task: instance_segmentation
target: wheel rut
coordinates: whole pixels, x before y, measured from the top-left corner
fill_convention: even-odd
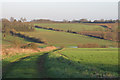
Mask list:
[[[20,77],[18,75],[21,75],[22,73],[22,76],[27,77],[27,75],[30,74],[32,74],[38,78],[49,78],[47,75],[47,69],[45,68],[46,58],[47,57],[49,53],[54,52],[62,49],[55,49],[57,50],[53,50],[53,51],[40,54],[29,55],[27,56],[22,57],[15,61],[11,63],[6,67],[4,67],[3,72],[4,70],[3,74],[3,78],[5,78],[9,75],[11,77],[15,77],[12,75],[17,74],[17,76]],[[17,73],[19,74],[15,73],[14,74],[14,70],[17,69],[24,70],[25,66],[30,66],[28,68],[33,64],[29,64],[30,61],[31,63],[31,61],[36,64],[34,64],[36,67],[36,69],[33,69],[37,72],[35,73],[27,72],[29,74],[25,74],[24,75],[25,71],[23,72]],[[20,67],[19,66],[21,63],[22,61],[23,65],[24,66]],[[28,62],[27,64],[25,61],[27,58],[29,61]],[[32,58],[36,57],[37,58],[33,59]],[[12,74],[9,73],[11,73],[12,71]],[[28,59],[30,59],[32,60],[30,60]],[[17,66],[19,67],[16,67]]]
[[[51,78],[47,76],[47,69],[45,68],[46,58],[47,57],[49,53],[50,53],[52,52],[49,52],[45,53],[38,58],[38,62],[37,62],[38,64],[38,68],[41,78]],[[51,51],[54,52],[61,50],[62,49],[57,49],[55,50]]]
[[[45,59],[48,54],[49,53],[45,53],[39,57],[38,60],[38,68],[41,78],[48,78],[47,75],[45,67]]]

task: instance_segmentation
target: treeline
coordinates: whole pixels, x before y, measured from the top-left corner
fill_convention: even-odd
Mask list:
[[[54,21],[47,19],[33,19],[35,20],[31,20],[30,22],[34,22],[43,23],[53,23],[58,21]]]
[[[49,27],[48,27],[34,26],[37,28],[40,28],[50,30],[57,31],[66,32],[70,33],[79,34],[92,37],[102,39],[114,41],[120,41],[118,40],[118,36],[117,32],[112,32],[108,31],[110,32],[97,31],[84,31],[78,32],[70,30],[64,30],[56,29]]]
[[[18,21],[12,17],[11,16],[10,20],[6,19],[5,18],[1,19],[2,25],[2,32],[4,33],[8,33],[11,31],[9,30],[20,31],[25,32],[34,31],[34,25],[28,22],[25,22],[25,20],[26,19],[22,18],[19,20]]]
[[[113,19],[109,20],[103,20],[105,19],[91,21],[91,20],[84,19],[76,20],[68,21],[70,20],[65,20],[65,19],[62,21],[55,21],[47,19],[33,19],[35,20],[31,20],[30,22],[34,22],[43,23],[113,23],[120,22],[119,20],[111,20]]]
[[[87,43],[85,44],[78,44],[77,47],[80,48],[108,48],[110,46],[106,45],[100,45],[96,43]],[[115,43],[114,46],[117,46]]]
[[[105,20],[103,19],[91,21],[92,20],[83,19],[79,19],[81,20],[74,20],[70,22],[75,23],[115,23],[119,21],[117,20],[111,20],[113,19],[109,20]]]
[[[110,32],[96,31],[80,31],[82,32],[78,32],[78,34],[84,35],[97,38],[108,40],[115,41],[119,41],[117,32]]]
[[[29,22],[24,22],[27,20],[24,18],[22,18],[19,20],[18,21],[12,17],[11,16],[10,20],[6,19],[5,18],[1,19],[2,25],[2,31],[3,35],[2,33],[3,37],[2,39],[5,40],[7,34],[8,35],[17,36],[25,39],[31,42],[44,43],[46,44],[47,42],[46,41],[39,38],[39,39],[32,36],[25,35],[24,32],[30,32],[35,30],[34,25]],[[16,42],[18,42],[17,40]]]

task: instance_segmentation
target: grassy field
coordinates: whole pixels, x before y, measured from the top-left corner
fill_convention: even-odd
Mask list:
[[[106,45],[111,46],[116,42],[105,40],[99,39],[86,36],[82,35],[69,33],[61,32],[53,31],[49,30],[39,29],[36,28],[36,31],[32,32],[27,32],[24,34],[31,36],[33,36],[37,38],[40,38],[47,41],[49,45],[60,46],[77,46],[79,44],[91,43],[95,43],[101,45]]]
[[[16,45],[16,44],[20,45],[21,44],[29,43],[29,41],[28,41],[23,38],[21,38],[19,37],[6,34],[6,37],[4,38],[2,37],[2,49],[12,47]],[[2,36],[4,35],[0,35]]]
[[[27,39],[15,36],[13,36],[9,34],[9,36],[7,33],[5,38],[2,37],[2,49],[7,48],[14,47],[16,45],[20,45],[18,46],[25,44],[31,43],[31,41]],[[38,43],[35,43],[40,47],[41,47],[48,46],[43,44]],[[34,43],[33,41],[32,43]],[[3,35],[2,34],[2,36],[3,36]]]
[[[117,49],[108,49],[110,48],[102,49],[90,49],[86,48],[82,49],[76,48],[76,49],[71,48],[68,48],[64,49],[60,51],[49,54],[47,58],[46,59],[47,63],[46,61],[46,66],[47,72],[49,77],[56,78],[60,78],[58,77],[65,78],[89,78],[93,77],[91,78],[110,77],[108,78],[113,77],[117,77],[118,75],[117,70],[118,72],[118,53]]]
[[[37,63],[36,63],[40,55],[44,54],[42,53],[37,53],[25,54],[21,53],[23,54],[17,54],[11,57],[9,57],[5,58],[2,62],[3,62],[2,67],[3,65],[3,69],[4,75],[3,73],[3,78],[38,78],[39,77],[40,79],[40,75],[37,69]],[[10,65],[9,66],[9,67],[6,66]]]
[[[112,49],[108,48],[104,49],[102,48],[82,48],[84,49],[76,48],[66,48],[62,49],[49,52],[40,53],[22,54],[17,54],[11,57],[5,58],[3,61],[3,65],[4,78],[46,78],[44,77],[51,78],[109,78],[107,77],[112,78],[118,77],[118,49],[116,48]],[[42,63],[37,61],[43,61]],[[40,66],[41,64],[42,66],[42,67]],[[9,68],[8,66],[9,64]],[[41,57],[42,56],[44,57]],[[40,68],[42,69],[39,69]]]
[[[101,26],[97,25],[90,25],[79,23],[40,23],[38,24],[33,24],[35,25],[43,27],[47,27],[56,29],[65,30],[63,31],[71,30],[76,32],[85,31],[105,31],[105,28]]]
[[[3,74],[3,78],[107,78],[111,78],[118,77],[118,49],[116,48],[64,48],[62,49],[58,49],[48,52],[36,52],[30,51],[33,53],[18,53],[20,52],[13,54],[3,54],[2,56],[2,60]],[[29,32],[22,32],[23,34],[47,41],[48,45],[36,43],[34,42],[37,46],[37,47],[41,48],[46,47],[50,45],[68,47],[74,47],[80,44],[87,44],[91,43],[98,44],[103,46],[107,45],[110,47],[114,47],[115,41],[112,41],[101,39],[90,37],[78,34],[74,34],[65,32],[61,32],[49,30],[35,28],[35,31]],[[41,23],[39,24],[34,24],[46,27],[52,27],[57,29],[68,30],[74,30],[78,32],[81,31],[88,31],[105,30],[105,28],[97,25],[91,25],[75,23],[69,23],[71,24],[63,23]],[[12,48],[14,51],[14,45],[20,44],[21,45],[29,43],[31,43],[31,41],[26,39],[15,36],[7,35],[6,33],[6,37],[2,39],[2,47],[3,49]],[[19,45],[18,49],[22,47],[20,46]]]
[[[27,43],[28,41],[23,38],[22,38],[15,36],[7,35],[6,33],[6,37],[3,39],[2,37],[2,44],[11,44],[15,42],[13,41],[19,41],[21,43]]]

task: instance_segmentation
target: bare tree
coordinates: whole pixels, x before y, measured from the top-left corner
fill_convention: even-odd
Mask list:
[[[65,23],[69,21],[65,19],[63,19],[63,23],[64,21]]]
[[[86,19],[80,19],[80,22],[88,22],[88,20]]]
[[[25,20],[27,19],[22,17],[19,19],[23,22],[27,21]]]
[[[10,20],[10,22],[14,22],[14,17],[11,17]]]

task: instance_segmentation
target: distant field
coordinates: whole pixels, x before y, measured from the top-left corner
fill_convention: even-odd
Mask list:
[[[11,44],[15,41],[19,41],[21,43],[25,43],[29,42],[24,39],[19,37],[8,35],[6,33],[6,37],[3,39],[2,37],[2,44]]]
[[[76,48],[76,49],[71,48],[67,48],[50,54],[49,54],[46,61],[47,61],[46,66],[47,72],[49,77],[56,78],[60,78],[58,77],[65,78],[89,78],[93,77],[91,78],[106,77],[118,77],[118,72],[117,74],[118,68],[118,49],[112,49],[108,48],[104,49],[100,48],[96,49],[90,49],[86,48],[82,49]]]
[[[21,44],[27,43],[30,42],[22,38],[14,36],[8,35],[6,33],[6,37],[4,38],[2,37],[2,48],[5,48],[10,47],[14,45],[16,44],[14,43]],[[4,35],[0,35],[2,36]]]
[[[77,34],[68,33],[64,32],[60,32],[48,30],[40,29],[36,29],[36,31],[32,32],[25,32],[24,34],[31,36],[35,36],[34,37],[43,39],[47,41],[49,45],[62,46],[76,46],[81,43],[83,44],[88,43],[96,43],[100,45],[107,45],[111,46],[116,42],[105,40],[99,39],[86,36]]]
[[[4,38],[2,37],[2,48],[7,48],[14,47],[14,45],[21,45],[29,43],[31,43],[31,41],[24,38],[19,37],[6,34],[6,37]],[[38,43],[39,47],[43,47],[45,45],[43,44]],[[4,35],[0,35],[2,36]],[[36,44],[37,44],[37,43],[36,42]]]
[[[56,29],[65,30],[63,31],[71,30],[76,32],[85,31],[105,31],[105,28],[101,26],[97,25],[90,25],[79,23],[40,23],[38,24],[33,24],[35,25],[43,27],[47,27]]]

